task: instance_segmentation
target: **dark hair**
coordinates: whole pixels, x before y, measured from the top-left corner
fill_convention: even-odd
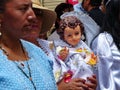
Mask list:
[[[71,4],[65,3],[61,3],[57,5],[55,9],[55,11],[57,14],[57,18],[61,18],[60,17],[64,12],[65,9],[69,9],[70,11],[70,8],[73,8],[73,5]]]
[[[106,7],[106,12],[104,21],[102,29],[102,31],[105,31],[111,34],[115,43],[120,51],[120,44],[119,46],[120,42],[120,0],[113,0],[109,1],[109,2]]]
[[[58,35],[59,33],[60,39],[64,40],[64,31],[66,27],[69,27],[74,29],[77,25],[79,25],[81,29],[81,34],[84,30],[84,28],[82,23],[77,17],[73,16],[68,16],[64,17],[62,20],[61,18],[60,25],[60,26],[58,30],[57,31]]]
[[[90,5],[99,7],[101,5],[102,1],[103,0],[90,0]]]
[[[68,9],[70,11],[71,8],[73,8],[73,5],[71,4],[65,3],[61,3],[57,5],[55,9],[55,11],[57,15],[57,19],[61,20],[60,19],[60,16],[63,14],[65,9]],[[59,24],[56,20],[55,25],[55,29],[58,29],[59,28]]]

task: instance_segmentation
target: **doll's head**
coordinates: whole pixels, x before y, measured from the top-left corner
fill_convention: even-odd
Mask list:
[[[76,46],[80,41],[82,34],[84,30],[84,28],[82,22],[75,16],[67,16],[63,18],[62,18],[60,22],[60,26],[57,32],[62,40],[63,40],[72,46]]]

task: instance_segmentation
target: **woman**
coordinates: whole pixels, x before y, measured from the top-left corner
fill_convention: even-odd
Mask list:
[[[33,30],[32,27],[35,27],[36,17],[32,9],[32,2],[29,0],[4,0],[0,1],[0,29],[1,33],[0,40],[0,90],[56,90],[56,86],[54,78],[52,71],[52,64],[48,58],[41,49],[30,43],[26,41],[22,40],[20,40],[21,36],[27,32]]]
[[[120,69],[119,71],[120,65],[119,66],[120,62],[120,0],[108,0],[106,7],[106,14],[105,19],[102,30],[103,32],[93,41],[92,46],[92,47],[94,51],[99,57],[98,69],[97,76],[99,85],[98,86],[98,90],[119,90],[120,88],[119,79],[120,81]]]
[[[24,32],[23,36],[22,34],[22,38],[35,44],[38,46],[39,46],[39,44],[37,40],[38,40],[38,38],[46,39],[47,35],[46,37],[46,33],[50,30],[54,23],[56,19],[56,13],[54,11],[50,10],[47,8],[42,6],[39,0],[32,0],[33,4],[33,11],[34,11],[37,18],[36,22],[34,24],[34,26],[33,26],[31,31],[28,31]]]

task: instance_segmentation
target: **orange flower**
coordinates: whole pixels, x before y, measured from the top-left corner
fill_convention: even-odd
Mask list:
[[[86,63],[93,66],[96,65],[97,61],[97,56],[93,53],[91,53],[91,57],[89,61]]]

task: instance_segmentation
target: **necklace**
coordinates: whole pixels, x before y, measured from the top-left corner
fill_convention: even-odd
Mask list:
[[[20,63],[20,65],[17,64],[17,62],[14,62],[20,71],[25,75],[26,78],[28,78],[33,86],[34,88],[34,90],[36,90],[36,87],[32,79],[32,75],[31,75],[31,69],[30,69],[30,66],[29,64],[28,61],[26,63],[27,63],[27,67],[29,72],[29,75],[27,75],[27,73],[21,68],[21,66],[24,67],[24,63]],[[0,48],[4,53],[6,56],[9,56],[9,54],[7,53],[7,51],[2,47],[2,45],[0,45]],[[28,58],[27,58],[25,51],[20,41],[21,47],[27,61]],[[22,65],[20,66],[20,65]]]
[[[32,79],[31,72],[31,70],[28,62],[25,63],[27,63],[27,67],[29,72],[29,75],[27,75],[25,71],[15,62],[14,62],[22,73],[29,79],[32,84],[34,88],[34,90],[36,90],[36,87]],[[19,63],[23,66],[24,68],[24,64],[23,63]]]

